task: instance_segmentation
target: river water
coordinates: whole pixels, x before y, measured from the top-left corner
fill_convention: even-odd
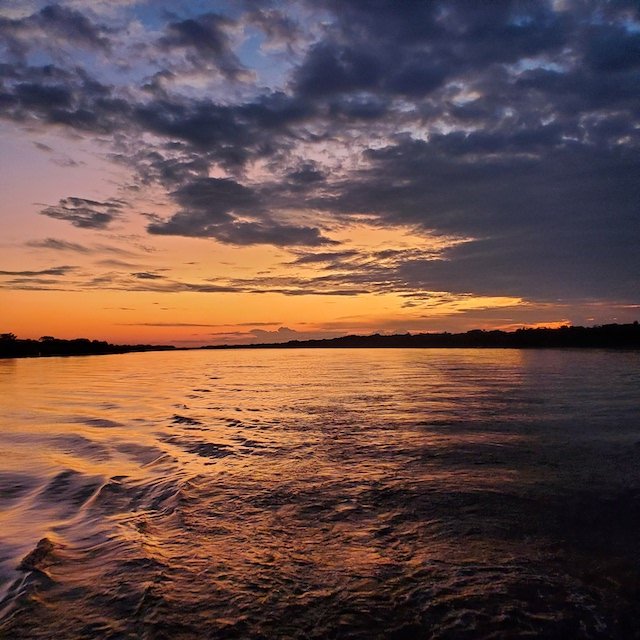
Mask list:
[[[381,638],[410,639],[557,638],[640,638],[640,352],[555,350],[355,350],[337,349],[156,352],[92,357],[0,360],[0,637],[10,639]]]

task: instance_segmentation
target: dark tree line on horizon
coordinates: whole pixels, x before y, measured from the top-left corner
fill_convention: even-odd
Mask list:
[[[500,330],[473,330],[463,333],[434,333],[381,335],[377,334],[366,336],[351,335],[335,338],[299,341],[294,340],[283,343],[274,343],[243,345],[222,345],[202,348],[609,348],[640,349],[640,326],[637,321],[629,324],[609,324],[595,327],[565,326],[558,328],[524,328],[509,332]]]
[[[31,339],[18,339],[14,333],[1,333],[0,338],[0,358],[35,357],[85,355],[92,355],[113,354],[130,352],[174,349],[176,347],[159,345],[114,345],[105,341],[91,340],[86,338],[66,339],[61,339],[50,336],[44,336],[37,340]]]
[[[628,324],[610,324],[592,327],[568,326],[557,328],[524,328],[509,332],[500,330],[473,330],[463,333],[434,333],[381,335],[377,334],[365,336],[351,335],[335,338],[299,341],[294,340],[283,343],[263,343],[244,345],[213,345],[200,347],[204,349],[296,348],[521,348],[591,348],[640,349],[640,324],[636,321]],[[34,357],[111,354],[145,351],[176,350],[175,346],[161,345],[116,345],[103,341],[80,338],[68,340],[45,336],[39,339],[18,339],[14,333],[2,333],[0,337],[0,358]]]

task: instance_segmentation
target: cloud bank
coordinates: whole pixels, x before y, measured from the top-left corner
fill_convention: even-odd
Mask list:
[[[34,4],[19,17],[0,14],[0,118],[31,131],[58,131],[107,144],[111,159],[129,168],[136,189],[160,189],[174,213],[148,215],[148,234],[204,238],[238,246],[271,245],[292,250],[296,267],[315,265],[321,273],[225,284],[176,282],[138,272],[138,283],[183,290],[313,292],[347,295],[381,291],[427,299],[432,291],[557,301],[572,299],[637,301],[640,266],[640,10],[636,2],[504,2],[339,0],[222,4],[202,13],[198,3],[185,3],[172,14],[161,3],[127,2],[102,12],[89,2]],[[337,243],[336,232],[364,220],[374,228],[411,229],[415,233],[464,239],[435,254],[414,249],[386,257]],[[73,195],[42,208],[42,214],[83,229],[104,230],[129,213],[123,199],[96,201]],[[79,245],[48,242],[47,248],[82,253]]]

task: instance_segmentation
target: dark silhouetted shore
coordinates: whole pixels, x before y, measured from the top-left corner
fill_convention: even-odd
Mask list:
[[[525,328],[510,332],[498,330],[473,330],[463,333],[432,333],[383,335],[377,334],[366,336],[351,335],[337,338],[300,341],[294,340],[282,343],[267,343],[244,345],[221,345],[202,347],[212,349],[243,348],[519,348],[591,348],[640,349],[640,326],[637,321],[630,324],[610,324],[592,327],[566,326],[559,328]]]
[[[59,356],[92,355],[115,354],[131,352],[166,350],[175,350],[175,346],[141,344],[137,345],[116,345],[103,341],[80,338],[67,340],[46,336],[38,340],[30,339],[20,339],[10,333],[2,333],[0,337],[0,358],[38,357]]]
[[[498,330],[473,330],[463,333],[432,333],[383,335],[375,334],[366,336],[352,335],[328,339],[296,340],[280,343],[260,343],[241,345],[206,345],[199,349],[258,349],[307,348],[512,348],[517,349],[574,348],[640,349],[640,326],[637,321],[629,324],[610,324],[591,327],[569,326],[558,328],[524,328],[509,332]],[[186,349],[169,345],[115,345],[107,342],[82,338],[67,340],[46,336],[39,339],[19,339],[13,334],[0,334],[0,358],[115,354],[133,352],[175,350]]]

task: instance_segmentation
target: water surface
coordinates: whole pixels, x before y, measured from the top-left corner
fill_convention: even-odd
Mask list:
[[[640,354],[601,351],[433,350],[332,350],[202,351],[0,361],[0,638],[190,639],[195,638],[640,638],[640,592]]]

